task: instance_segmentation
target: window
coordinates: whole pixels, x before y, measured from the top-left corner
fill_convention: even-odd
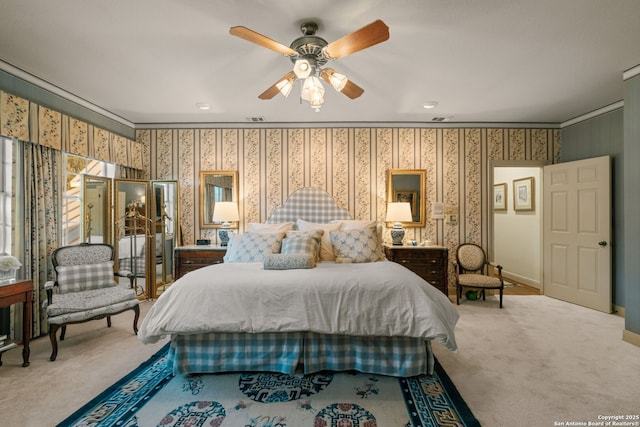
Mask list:
[[[12,194],[13,170],[12,166],[13,158],[13,146],[11,139],[0,137],[0,254],[12,254]]]

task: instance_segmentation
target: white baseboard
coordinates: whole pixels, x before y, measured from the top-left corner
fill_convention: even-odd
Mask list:
[[[624,341],[628,342],[636,346],[640,347],[640,335],[625,329],[624,331],[623,329],[623,338],[622,336],[623,341]]]
[[[533,287],[537,289],[541,289],[541,285],[539,281],[507,271],[503,270],[502,274],[504,281],[511,281]]]

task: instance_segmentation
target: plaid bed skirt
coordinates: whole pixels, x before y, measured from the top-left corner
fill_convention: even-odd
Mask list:
[[[305,374],[326,370],[340,371],[355,370],[362,372],[403,377],[425,374],[432,374],[434,364],[430,341],[419,338],[403,337],[364,337],[340,335],[329,335],[305,332],[251,334],[245,333],[220,333],[180,335],[173,336],[169,356],[175,374],[206,373],[237,371],[268,371],[294,374],[298,366],[302,365]]]

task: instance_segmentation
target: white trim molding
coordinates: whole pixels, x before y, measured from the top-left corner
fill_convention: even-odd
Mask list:
[[[623,72],[623,80],[627,80],[635,76],[640,74],[640,64]]]
[[[592,118],[609,112],[624,107],[624,101],[619,101],[614,103],[593,111],[577,117],[562,123],[560,127],[562,128],[570,126],[578,123]]]
[[[117,122],[134,129],[134,124],[121,117],[110,112],[86,100],[66,91],[61,88],[27,72],[10,64],[0,60],[0,69],[18,78],[35,85],[43,89],[81,106],[111,119]]]
[[[640,334],[637,334],[626,329],[624,330],[623,331],[623,338],[622,336],[623,341],[629,342],[629,343],[634,345],[640,347]]]

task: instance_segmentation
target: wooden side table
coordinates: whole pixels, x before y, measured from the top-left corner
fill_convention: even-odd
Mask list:
[[[226,253],[227,247],[207,245],[187,245],[174,248],[174,280],[178,279],[186,273],[206,266],[223,262],[223,258]]]
[[[12,284],[0,286],[0,307],[3,308],[19,302],[23,302],[23,336],[22,341],[23,349],[22,353],[23,359],[23,367],[29,366],[29,362],[30,350],[29,346],[31,333],[32,317],[33,289],[33,282],[30,280],[24,280]],[[0,367],[2,364],[1,358],[3,353],[0,352]]]
[[[448,250],[446,247],[434,246],[402,246],[384,245],[385,254],[389,260],[400,264],[413,271],[446,295],[448,295]]]

